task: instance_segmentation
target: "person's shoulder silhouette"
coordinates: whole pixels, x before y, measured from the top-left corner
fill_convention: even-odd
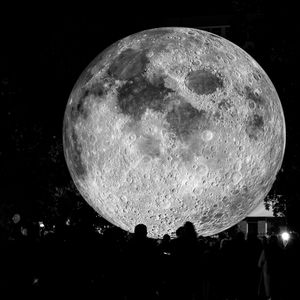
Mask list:
[[[184,229],[183,233],[185,237],[190,239],[195,240],[197,239],[197,234],[193,223],[189,221],[186,221],[184,225]]]

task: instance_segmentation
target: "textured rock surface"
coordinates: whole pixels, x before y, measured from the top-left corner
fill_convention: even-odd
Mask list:
[[[65,157],[73,179],[84,198],[108,221],[131,232],[136,224],[143,223],[147,225],[151,237],[161,237],[166,233],[172,234],[186,221],[192,221],[200,235],[211,235],[230,227],[241,220],[262,201],[271,188],[282,162],[285,146],[285,126],[283,112],[276,90],[262,68],[244,51],[227,40],[207,32],[185,28],[162,28],[137,33],[114,44],[101,53],[82,74],[72,92],[66,109],[63,129]]]

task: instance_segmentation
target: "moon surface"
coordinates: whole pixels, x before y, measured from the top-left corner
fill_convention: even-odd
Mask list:
[[[149,237],[160,238],[166,233],[174,236],[176,229],[187,221],[193,222],[198,234],[205,236],[216,234],[238,223],[263,201],[270,190],[282,163],[285,147],[285,119],[278,95],[268,76],[253,58],[240,48],[222,37],[197,29],[172,27],[146,30],[127,37],[113,44],[97,56],[82,74],[72,90],[65,112],[63,128],[63,141],[65,158],[73,180],[84,199],[102,216],[113,224],[131,232],[138,223],[147,225]]]

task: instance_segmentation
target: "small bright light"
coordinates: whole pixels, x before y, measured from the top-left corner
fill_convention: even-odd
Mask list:
[[[44,228],[45,226],[43,222],[39,222],[39,224],[40,228]]]
[[[281,235],[283,241],[288,241],[290,238],[290,234],[287,232],[283,232]]]

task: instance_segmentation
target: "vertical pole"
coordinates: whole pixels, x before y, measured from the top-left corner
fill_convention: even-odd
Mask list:
[[[265,221],[265,230],[264,234],[266,237],[268,230],[268,223],[266,218]]]

